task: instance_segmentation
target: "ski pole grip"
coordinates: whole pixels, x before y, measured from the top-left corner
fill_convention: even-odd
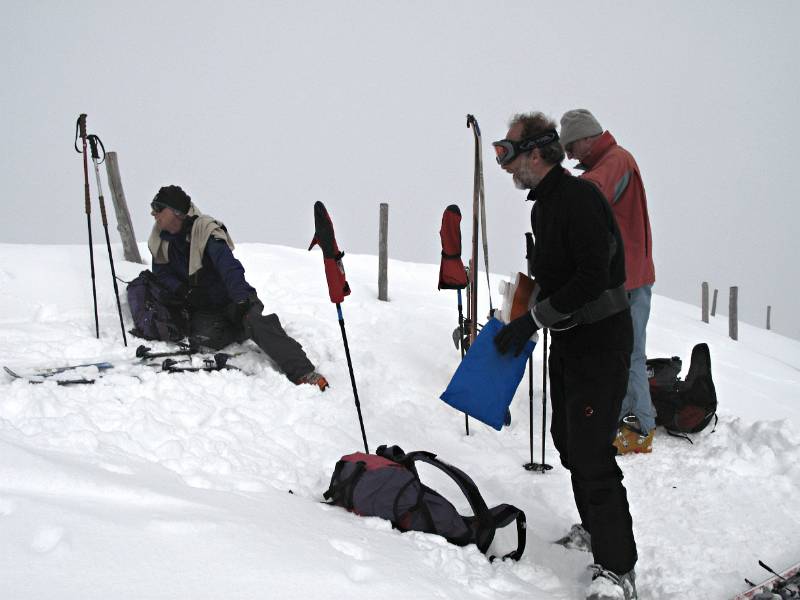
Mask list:
[[[79,135],[84,141],[87,137],[86,128],[86,122],[87,114],[80,114],[78,118]]]
[[[97,143],[97,138],[93,135],[89,135],[87,139],[89,143],[91,151],[91,155],[94,160],[100,159],[99,158]]]
[[[92,134],[87,136],[87,139],[90,145],[91,151],[91,155],[94,161],[99,161],[98,164],[101,164],[105,159],[106,154],[104,146],[102,142],[98,136]],[[101,160],[100,151],[104,152]]]

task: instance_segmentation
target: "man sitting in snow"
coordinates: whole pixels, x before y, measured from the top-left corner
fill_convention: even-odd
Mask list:
[[[258,298],[256,291],[245,279],[243,266],[233,255],[233,243],[224,225],[211,217],[200,213],[189,197],[180,187],[172,185],[161,188],[151,202],[152,214],[156,221],[147,245],[153,257],[152,270],[157,279],[185,303],[190,315],[190,337],[203,346],[219,349],[231,343],[252,339],[294,383],[317,385],[323,392],[328,386],[326,379],[317,372],[299,343],[285,333],[276,314],[262,315],[264,306]]]

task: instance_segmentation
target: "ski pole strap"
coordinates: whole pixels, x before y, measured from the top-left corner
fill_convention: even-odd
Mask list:
[[[103,144],[99,137],[93,134],[91,134],[86,138],[90,145],[92,158],[96,161],[99,159],[98,165],[103,163],[106,156],[106,152]],[[102,160],[100,158],[98,150],[98,145],[102,152]]]

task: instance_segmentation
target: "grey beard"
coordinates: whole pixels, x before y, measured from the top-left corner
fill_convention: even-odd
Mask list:
[[[535,174],[529,171],[525,171],[514,175],[513,180],[516,188],[522,190],[531,190],[535,188],[541,180],[541,177],[536,176]]]

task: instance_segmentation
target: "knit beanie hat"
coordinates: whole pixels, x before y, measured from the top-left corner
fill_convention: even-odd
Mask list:
[[[560,139],[563,147],[577,140],[602,134],[604,130],[596,119],[588,109],[575,109],[567,112],[561,117],[561,128]]]
[[[169,186],[161,187],[151,203],[154,207],[158,206],[171,208],[185,215],[190,210],[191,198],[179,186],[171,185]]]

